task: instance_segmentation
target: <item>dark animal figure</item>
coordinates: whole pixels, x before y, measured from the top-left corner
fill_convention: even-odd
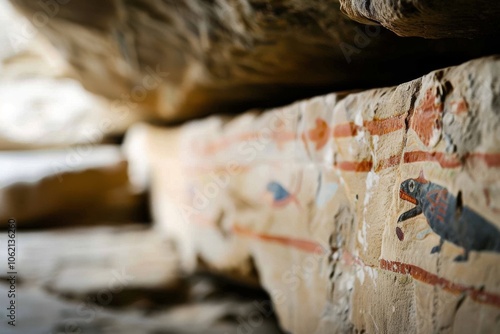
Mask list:
[[[440,236],[440,241],[438,245],[432,248],[431,254],[439,252],[445,240],[454,244],[464,249],[464,253],[456,257],[455,261],[459,262],[468,261],[469,251],[487,251],[500,252],[500,232],[498,228],[474,211],[468,207],[463,205],[460,191],[456,197],[449,193],[447,189],[425,179],[422,173],[417,179],[409,179],[401,183],[400,192],[400,198],[416,205],[415,207],[400,215],[397,223],[400,223],[423,213],[426,218],[428,223],[433,231]]]

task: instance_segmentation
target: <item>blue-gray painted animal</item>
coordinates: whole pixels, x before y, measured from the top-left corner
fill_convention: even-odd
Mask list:
[[[440,243],[431,249],[431,254],[440,252],[443,245],[444,241],[450,242],[464,249],[464,253],[456,257],[455,261],[460,262],[467,261],[469,256],[470,251],[485,251],[500,252],[500,232],[498,228],[486,219],[467,206],[463,206],[461,191],[455,197],[444,187],[428,181],[421,172],[419,178],[405,180],[400,187],[400,198],[417,205],[399,216],[398,224],[423,213],[427,221],[433,232],[440,236]],[[398,237],[403,235],[399,227],[397,229]]]

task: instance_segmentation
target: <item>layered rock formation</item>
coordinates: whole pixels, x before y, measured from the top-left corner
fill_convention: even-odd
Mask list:
[[[473,2],[461,0],[449,1],[441,0],[340,0],[343,12],[356,21],[368,24],[378,23],[402,36],[418,36],[428,38],[439,38],[460,37],[467,38],[487,36],[495,39],[500,31],[498,20],[500,16],[500,6],[498,2],[483,0]]]
[[[483,55],[498,47],[488,39],[473,41],[427,41],[419,39],[399,39],[392,33],[378,27],[360,25],[342,15],[338,0],[321,0],[265,1],[259,0],[175,1],[123,0],[108,2],[76,0],[70,1],[46,1],[10,0],[44,34],[64,57],[86,88],[117,101],[112,107],[117,109],[122,101],[124,106],[139,106],[140,115],[154,115],[165,120],[178,120],[215,112],[242,111],[251,106],[274,105],[323,92],[388,85],[412,79],[431,70]]]
[[[126,334],[149,333],[177,333],[182,334],[209,333],[245,333],[256,332],[270,334],[280,334],[267,297],[262,291],[229,284],[221,279],[200,274],[189,276],[180,275],[178,257],[171,243],[162,236],[144,226],[127,225],[117,228],[106,227],[23,232],[19,234],[19,266],[17,290],[17,320],[15,328],[4,321],[0,322],[0,332],[4,334],[75,333],[117,333]],[[8,305],[9,285],[2,283],[0,287],[0,303]],[[0,243],[7,244],[7,234],[1,233]],[[0,261],[7,263],[7,253],[0,253]],[[2,282],[8,281],[9,276],[1,273]]]
[[[18,329],[23,332],[216,333],[279,333],[274,316],[284,331],[296,333],[449,333],[500,332],[500,57],[487,55],[499,53],[498,30],[499,5],[485,1],[375,0],[211,0],[158,1],[148,0],[39,0],[9,0],[24,16],[23,20],[0,2],[0,64],[0,150],[64,148],[0,153],[0,228],[12,217],[18,222]],[[111,224],[115,227],[26,232],[24,228]],[[149,221],[144,205],[149,190],[155,225],[131,227],[122,223]],[[173,122],[221,112],[236,113],[258,107],[239,116],[215,116],[174,127]],[[124,144],[125,158],[119,146],[125,129],[138,121],[150,122],[130,128]],[[263,109],[327,92],[335,92],[282,107]],[[6,304],[6,284],[0,284],[0,305]],[[474,58],[478,59],[453,68],[438,69]],[[0,332],[12,333],[10,326],[0,322]],[[198,270],[217,274],[199,279]],[[126,284],[116,288],[117,273]],[[436,39],[400,38],[395,34]]]
[[[20,227],[37,226],[71,225],[77,223],[93,224],[102,222],[109,223],[140,221],[145,218],[145,197],[134,192],[130,185],[127,173],[127,163],[117,146],[94,146],[89,144],[76,146],[69,149],[23,152],[16,151],[0,153],[0,226],[5,226],[9,218],[17,218]]]
[[[500,192],[500,148],[498,104],[500,93],[500,58],[493,57],[473,61],[457,67],[437,71],[405,84],[353,94],[331,94],[262,113],[248,113],[233,119],[215,117],[176,129],[138,127],[129,135],[126,147],[131,154],[133,179],[142,185],[149,179],[152,183],[154,213],[159,225],[179,241],[184,267],[193,267],[197,261],[234,277],[257,277],[272,299],[283,328],[295,333],[381,332],[385,333],[498,331],[500,311],[500,227],[498,199]]]

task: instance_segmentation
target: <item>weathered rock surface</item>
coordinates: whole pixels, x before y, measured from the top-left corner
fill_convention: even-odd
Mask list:
[[[176,1],[122,0],[109,2],[81,0],[63,2],[47,1],[10,0],[56,47],[74,70],[86,88],[115,100],[111,109],[139,107],[137,111],[147,115],[148,111],[166,120],[183,119],[208,113],[244,110],[251,106],[275,105],[328,91],[376,87],[397,83],[415,78],[431,70],[465,61],[489,53],[498,46],[490,40],[466,41],[428,41],[420,39],[402,39],[383,29],[358,24],[341,14],[338,0],[318,0],[266,1],[258,0]]]
[[[396,87],[377,89],[355,94],[332,94],[261,113],[248,113],[234,119],[216,117],[192,123],[178,129],[165,129],[143,126],[135,128],[127,138],[126,149],[131,157],[132,179],[143,187],[149,180],[153,187],[153,211],[158,224],[179,241],[183,265],[193,267],[197,259],[221,272],[251,276],[255,267],[261,284],[270,294],[283,327],[293,333],[342,333],[355,331],[372,333],[499,332],[500,302],[500,130],[500,57],[476,60],[457,67],[440,70]]]
[[[500,31],[500,26],[498,22],[500,17],[500,4],[495,1],[481,0],[477,1],[457,0],[452,1],[440,0],[340,0],[342,11],[356,21],[368,24],[378,23],[402,36],[416,36],[428,38],[473,38],[489,36],[495,41]]]
[[[21,228],[17,229],[16,238],[18,249],[16,260],[18,275],[21,284],[30,287],[40,287],[68,298],[84,297],[91,294],[96,294],[102,289],[118,290],[148,289],[156,289],[176,286],[180,278],[180,268],[177,254],[169,240],[143,225],[126,225],[118,227],[93,227],[62,229],[46,231],[26,231]],[[5,245],[7,240],[7,233],[1,233],[0,241]],[[1,263],[7,263],[7,253],[0,255]]]
[[[143,221],[145,214],[144,196],[134,192],[127,176],[127,164],[118,146],[95,146],[89,145],[79,145],[63,150],[27,151],[0,152],[0,225],[5,226],[9,218],[15,218],[20,226],[50,226],[75,223],[92,224],[96,222],[119,223],[117,222]]]
[[[82,301],[69,301],[42,290],[22,287],[19,291],[19,299],[18,321],[15,327],[7,325],[5,321],[0,324],[0,329],[3,334],[18,334],[75,333],[73,332],[112,334],[135,334],[139,333],[150,334],[168,333],[183,334],[197,334],[201,333],[214,334],[235,334],[246,333],[279,334],[283,333],[278,327],[275,318],[265,316],[265,312],[251,299],[242,301],[233,297],[226,300],[215,299],[181,304],[172,307],[146,312],[140,307],[131,307],[124,309],[111,309],[96,305],[89,304]],[[7,295],[8,291],[7,286],[1,282],[0,287],[1,295]]]
[[[130,334],[145,333],[149,334],[166,333],[280,333],[266,295],[260,291],[228,284],[214,278],[198,275],[186,277],[181,275],[177,254],[171,242],[153,230],[140,226],[131,225],[117,228],[90,228],[55,230],[43,232],[26,232],[19,229],[16,238],[18,243],[16,296],[17,310],[16,328],[8,325],[6,321],[0,322],[0,332],[6,334],[77,333],[123,333]],[[2,272],[0,284],[0,304],[7,305],[9,287]],[[0,234],[0,243],[5,246],[7,235]],[[1,263],[7,263],[6,252],[0,254]]]

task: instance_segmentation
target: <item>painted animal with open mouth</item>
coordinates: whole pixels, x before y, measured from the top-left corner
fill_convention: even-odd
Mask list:
[[[397,223],[401,223],[409,219],[417,216],[423,213],[432,231],[440,236],[440,241],[438,245],[432,248],[431,254],[440,252],[443,244],[445,240],[454,244],[464,249],[464,253],[456,257],[455,261],[459,262],[468,261],[469,251],[487,251],[500,252],[500,232],[497,227],[468,207],[463,205],[461,191],[455,198],[446,188],[428,181],[425,178],[422,172],[418,178],[405,180],[400,187],[400,198],[416,205],[416,206],[400,215]],[[400,241],[405,237],[400,227],[396,227],[396,232]]]

